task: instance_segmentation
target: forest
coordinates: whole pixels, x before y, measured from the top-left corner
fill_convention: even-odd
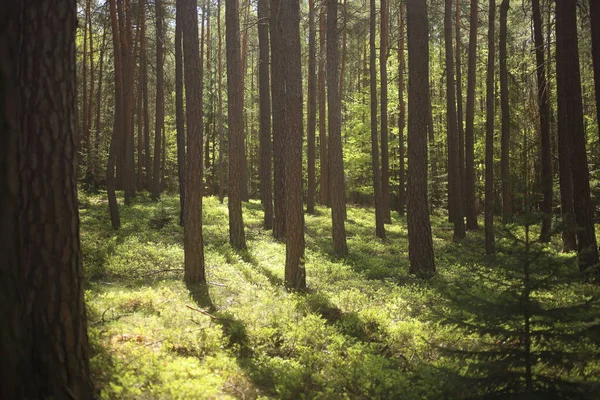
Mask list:
[[[598,399],[600,391],[600,262],[597,238],[600,215],[600,0],[4,0],[0,6],[0,371],[0,399]]]

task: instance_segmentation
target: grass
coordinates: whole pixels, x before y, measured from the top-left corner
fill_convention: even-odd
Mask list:
[[[306,215],[306,267],[309,290],[306,294],[290,293],[283,286],[285,247],[262,229],[262,209],[257,201],[243,204],[248,250],[237,252],[228,245],[227,206],[214,197],[205,198],[203,210],[205,252],[208,286],[188,287],[183,283],[183,230],[178,224],[178,196],[165,195],[160,203],[153,202],[145,195],[138,195],[133,205],[121,207],[122,229],[111,230],[105,196],[80,193],[81,234],[94,379],[101,396],[108,399],[300,398],[343,399],[390,398],[407,399],[460,397],[447,393],[452,382],[446,370],[460,371],[465,365],[442,355],[437,346],[468,348],[477,345],[478,336],[443,324],[434,306],[441,296],[439,288],[464,273],[463,266],[485,263],[482,232],[472,232],[464,242],[452,243],[452,231],[444,216],[432,216],[437,276],[427,283],[409,275],[406,221],[394,214],[392,224],[386,226],[388,238],[384,242],[375,237],[373,209],[349,207],[346,226],[350,253],[344,260],[333,256],[329,209],[318,207],[316,215]]]

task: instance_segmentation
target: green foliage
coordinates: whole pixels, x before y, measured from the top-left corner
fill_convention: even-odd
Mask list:
[[[576,263],[573,256],[562,256],[548,249],[544,244],[530,239],[529,226],[527,221],[525,226],[511,226],[505,230],[503,238],[499,242],[498,253],[488,266],[474,266],[467,269],[442,290],[448,300],[440,305],[444,317],[442,321],[473,337],[472,343],[458,343],[441,347],[451,357],[459,359],[460,370],[451,372],[460,376],[453,386],[469,386],[474,391],[465,396],[477,398],[484,394],[517,398],[590,398],[599,388],[595,374],[599,368],[600,318],[600,304],[597,288],[581,283],[584,279],[576,273]]]

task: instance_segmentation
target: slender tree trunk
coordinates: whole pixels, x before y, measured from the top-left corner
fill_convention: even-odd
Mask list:
[[[592,49],[593,64],[595,88],[597,123],[600,132],[600,3],[596,0],[589,0],[590,23],[591,27]]]
[[[177,0],[176,5],[175,47],[175,96],[176,118],[176,132],[177,154],[178,176],[180,200],[180,225],[184,226],[185,193],[186,189],[185,185],[186,177],[186,147],[184,102],[183,51],[182,47],[183,43],[182,41],[183,7],[188,5],[181,4],[183,0]],[[197,8],[197,4],[192,4],[193,7]]]
[[[556,41],[557,79],[558,113],[559,125],[563,127],[558,133],[567,136],[570,150],[570,162],[572,177],[573,202],[577,232],[577,239],[580,271],[584,271],[590,268],[597,268],[593,273],[596,280],[600,280],[600,272],[598,272],[598,253],[593,218],[593,210],[590,196],[589,177],[586,150],[586,141],[583,120],[583,111],[577,34],[576,3],[572,1],[557,0],[556,11]]]
[[[121,60],[120,42],[115,0],[109,0],[109,4],[111,19],[111,24],[113,36],[114,60],[115,102],[115,111],[113,129],[108,158],[106,178],[107,192],[111,222],[113,229],[119,229],[120,225],[120,219],[118,206],[115,189],[116,184],[115,179],[115,165],[117,157],[117,148],[119,144],[119,139],[122,135],[124,126],[123,103],[123,93],[122,89],[123,85],[122,75]]]
[[[375,39],[376,33],[376,0],[370,0],[370,18],[369,47],[370,51],[369,56],[370,86],[370,117],[371,139],[371,152],[373,179],[373,183],[375,210],[376,232],[376,236],[383,239],[385,238],[384,212],[383,208],[382,195],[379,164],[379,150],[377,126],[377,98],[376,43]],[[385,0],[383,0],[381,5],[382,9],[385,4]],[[382,113],[385,112],[382,105]]]
[[[81,73],[82,87],[80,99],[82,104],[79,125],[76,135],[78,138],[78,166],[84,166],[84,161],[81,155],[87,146],[86,142],[88,138],[86,138],[86,126],[88,109],[87,86],[88,46],[87,48],[88,38],[87,22],[91,12],[91,0],[87,0],[84,12],[84,34],[83,43],[82,60]],[[90,58],[92,54],[90,51]]]
[[[540,241],[545,242],[550,241],[552,211],[553,181],[551,150],[550,123],[550,101],[546,73],[541,13],[539,0],[532,0],[534,35],[536,59],[537,89],[540,119],[540,126],[541,148],[540,154],[541,160],[541,181],[543,197],[540,206],[540,210],[543,214],[540,236]]]
[[[318,69],[318,88],[319,110],[319,140],[320,162],[320,195],[319,200],[321,205],[325,206],[329,206],[329,192],[328,188],[329,184],[328,165],[327,133],[326,126],[326,106],[325,83],[325,53],[326,39],[325,5],[323,5],[320,16],[319,49],[320,53]]]
[[[260,185],[261,198],[264,210],[264,228],[268,230],[273,229],[273,210],[272,187],[271,178],[272,174],[271,169],[272,146],[271,137],[271,107],[270,96],[269,65],[270,61],[269,52],[269,0],[258,0],[258,29],[259,51],[259,70],[260,126]]]
[[[162,132],[164,128],[164,57],[163,53],[164,35],[163,28],[164,28],[162,0],[155,0],[156,16],[156,72],[157,76],[156,83],[156,95],[155,130],[153,179],[153,181],[151,197],[156,200],[160,197],[161,187],[161,175],[162,177],[161,167]]]
[[[427,132],[428,120],[429,54],[427,5],[425,0],[407,0],[407,37],[409,70],[408,103],[408,168],[411,173],[411,177],[408,181],[407,196],[407,222],[409,245],[410,273],[427,278],[435,275],[435,268],[431,228],[428,211],[427,198]]]
[[[203,116],[202,99],[202,66],[199,48],[197,0],[177,0],[181,10],[176,10],[179,14],[183,39],[183,48],[186,102],[187,140],[188,157],[186,157],[186,172],[184,220],[184,244],[185,258],[184,279],[187,284],[205,283],[204,257],[202,227],[202,194],[203,190],[202,139]]]
[[[286,188],[285,177],[285,139],[283,134],[285,127],[284,100],[282,96],[285,91],[284,87],[285,83],[286,67],[284,55],[278,55],[277,52],[284,48],[281,35],[273,24],[270,24],[271,64],[271,76],[272,82],[271,87],[272,107],[274,169],[274,211],[275,219],[273,227],[273,235],[276,240],[284,240],[286,227],[285,216],[285,192]],[[274,15],[280,12],[281,1],[275,2],[271,1],[271,6],[270,15]]]
[[[345,227],[345,189],[341,134],[341,111],[339,94],[338,77],[339,45],[337,22],[337,0],[327,0],[327,30],[328,34],[327,43],[327,87],[329,142],[329,165],[332,212],[332,224],[334,251],[339,256],[345,256],[348,252]]]
[[[341,51],[342,51],[340,72],[339,85],[339,94],[340,102],[343,102],[344,96],[344,80],[346,67],[347,51],[347,10],[346,8],[347,0],[343,0],[342,7],[343,16],[342,35]]]
[[[306,286],[304,263],[304,223],[302,195],[302,80],[300,38],[299,26],[300,20],[300,7],[299,0],[282,1],[278,0],[271,0],[272,17],[271,22],[271,38],[275,32],[280,38],[271,42],[272,48],[272,62],[277,66],[285,65],[286,69],[283,75],[283,85],[275,88],[283,104],[283,128],[281,134],[286,145],[284,149],[285,209],[286,256],[285,275],[285,283],[288,288],[298,290],[304,290]]]
[[[136,31],[134,57],[134,64],[136,59],[139,61],[137,72],[137,82],[135,102],[136,106],[136,114],[138,134],[137,135],[137,164],[136,187],[140,192],[143,188],[143,127],[142,108],[142,100],[143,94],[141,72],[141,51],[140,47],[141,39],[141,26],[143,22],[144,15],[143,11],[145,7],[145,1],[141,0],[138,5]]]
[[[390,206],[389,173],[389,161],[388,116],[387,110],[388,100],[387,65],[388,41],[388,7],[387,0],[380,0],[380,46],[379,53],[381,89],[380,95],[381,109],[380,121],[381,123],[381,210],[385,223],[391,223]]]
[[[218,33],[217,31],[218,41],[218,69],[217,73],[218,77],[218,89],[217,87],[218,100],[217,121],[219,133],[219,191],[219,200],[222,205],[224,197],[225,172],[224,163],[224,149],[225,143],[223,122],[222,89],[222,45],[221,22],[221,0],[217,0],[217,25]]]
[[[245,9],[243,24],[242,23],[243,29],[241,32],[241,67],[242,69],[240,90],[242,91],[242,103],[245,104],[245,81],[247,70],[248,37],[247,32],[249,17],[250,3],[248,0]],[[243,156],[241,160],[241,177],[242,181],[241,188],[241,195],[242,201],[249,201],[249,176],[247,155],[248,155],[246,143],[246,135],[244,132],[243,136],[244,138],[241,143]],[[246,129],[242,128],[242,132],[248,131],[247,127],[248,125],[248,116],[245,108],[243,108],[242,115],[243,126],[245,125]]]
[[[237,249],[246,249],[242,210],[242,189],[243,181],[242,177],[243,171],[244,145],[243,118],[242,114],[243,106],[242,68],[240,50],[238,0],[226,0],[226,36],[228,108],[229,132],[229,174],[228,195],[230,244]]]
[[[445,50],[446,80],[446,84],[448,144],[448,184],[449,190],[448,201],[454,225],[454,240],[459,240],[465,237],[465,232],[464,217],[461,184],[461,174],[460,155],[458,132],[454,76],[453,50],[452,39],[452,0],[445,0],[444,28]]]
[[[204,145],[205,143],[204,158],[204,171],[207,171],[205,179],[206,183],[206,195],[212,195],[212,186],[211,177],[208,173],[211,167],[210,150],[210,130],[211,120],[208,116],[205,120],[205,138]],[[211,6],[210,0],[207,0],[205,7],[206,11],[206,34],[204,40],[206,44],[206,69],[209,80],[212,84],[211,73],[211,32],[210,28]],[[210,103],[207,108],[210,110]]]
[[[82,257],[80,248],[77,191],[77,152],[76,29],[76,2],[45,0],[16,4],[18,18],[2,27],[16,30],[19,55],[14,76],[15,98],[9,100],[12,107],[2,107],[2,115],[8,110],[15,110],[15,118],[6,126],[2,117],[2,142],[7,141],[4,130],[8,127],[13,141],[8,143],[8,149],[16,142],[18,170],[2,168],[2,179],[8,171],[11,175],[11,192],[17,189],[17,204],[8,226],[16,227],[11,234],[15,236],[13,252],[17,260],[12,271],[7,271],[17,284],[21,315],[15,316],[22,325],[20,342],[27,344],[21,350],[14,373],[19,385],[15,398],[39,399],[44,398],[69,399],[90,399],[94,397],[94,389],[90,377],[86,311],[84,301]],[[3,56],[2,73],[12,64]],[[15,323],[3,316],[2,325]],[[3,41],[2,47],[12,45]],[[2,157],[3,168],[7,159]],[[1,348],[5,347],[3,335]],[[2,92],[6,88],[3,79]],[[3,375],[3,387],[7,376]]]
[[[90,11],[88,20],[90,56],[89,58],[90,74],[90,86],[87,111],[86,109],[85,113],[86,118],[84,132],[86,139],[85,143],[86,169],[86,175],[89,176],[88,172],[91,168],[92,161],[91,152],[92,145],[91,132],[92,126],[93,104],[95,84],[94,61],[93,31],[92,20],[92,16]]]
[[[141,41],[140,46],[141,60],[142,98],[143,108],[144,142],[145,185],[147,190],[151,192],[152,174],[152,163],[150,151],[150,130],[149,107],[148,74],[147,70],[146,35],[146,27],[145,23],[146,17],[146,8],[144,3],[143,11],[142,24],[140,29]]]
[[[404,97],[405,86],[404,81],[405,61],[404,52],[405,16],[404,1],[400,1],[400,8],[398,16],[399,20],[398,51],[398,93],[399,115],[398,119],[399,141],[399,186],[398,209],[400,215],[404,215],[406,206],[405,179],[406,175],[405,166],[405,143],[404,132],[406,124],[405,104]]]
[[[96,92],[96,105],[94,128],[94,139],[90,146],[90,154],[88,162],[89,168],[89,176],[92,188],[96,188],[98,184],[98,179],[97,175],[98,171],[96,171],[97,163],[98,141],[102,130],[101,119],[102,87],[104,75],[104,56],[106,48],[106,34],[108,30],[105,22],[103,25],[102,44],[100,48],[99,61],[98,84],[98,89]]]
[[[462,46],[461,37],[461,15],[460,0],[456,0],[455,7],[455,40],[456,44],[455,55],[456,77],[457,116],[458,134],[458,153],[459,175],[459,186],[461,202],[463,209],[463,217],[465,213],[465,139],[463,119],[463,103],[462,80],[462,54],[461,50]]]
[[[316,41],[315,18],[315,0],[309,0],[309,17],[308,24],[309,34],[308,65],[308,88],[307,133],[308,185],[307,212],[314,215],[316,185],[315,170],[315,144],[317,93],[315,67],[316,67]]]
[[[474,123],[475,95],[477,68],[476,64],[477,54],[478,3],[478,0],[471,0],[470,9],[470,23],[468,61],[466,112],[465,151],[465,187],[466,219],[466,229],[471,230],[478,230],[476,210],[475,185],[474,150]]]
[[[500,76],[501,108],[502,133],[501,140],[501,166],[502,188],[502,201],[503,217],[505,221],[512,217],[511,182],[510,175],[510,116],[509,95],[508,78],[507,55],[507,16],[510,5],[510,0],[502,0],[500,8],[499,56]]]
[[[494,205],[494,180],[493,161],[494,151],[493,147],[495,104],[494,87],[495,43],[495,13],[496,5],[495,0],[489,0],[489,17],[488,40],[488,56],[487,67],[486,90],[486,129],[485,152],[485,248],[486,254],[493,254],[495,250],[495,240],[493,215]]]

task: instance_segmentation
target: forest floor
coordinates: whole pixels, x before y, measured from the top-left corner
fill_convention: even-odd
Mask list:
[[[236,251],[228,245],[227,206],[214,197],[205,198],[203,211],[205,254],[208,286],[188,287],[183,283],[183,229],[178,225],[179,197],[165,194],[161,202],[153,202],[145,195],[139,195],[131,206],[121,206],[121,230],[111,230],[105,195],[80,194],[81,234],[92,358],[92,374],[103,399],[299,398],[373,398],[430,399],[449,398],[456,385],[448,371],[464,371],[465,362],[444,356],[439,347],[470,348],[478,341],[479,335],[442,323],[443,286],[465,276],[465,266],[485,263],[482,231],[470,232],[464,242],[452,242],[452,229],[445,216],[431,216],[437,276],[426,282],[409,275],[406,219],[392,212],[393,223],[386,226],[387,238],[384,242],[375,237],[373,209],[349,206],[346,225],[350,254],[343,260],[334,257],[330,233],[330,210],[318,206],[316,215],[305,215],[307,293],[289,293],[283,286],[285,245],[272,239],[271,233],[262,229],[262,208],[256,200],[243,204],[248,250]]]

